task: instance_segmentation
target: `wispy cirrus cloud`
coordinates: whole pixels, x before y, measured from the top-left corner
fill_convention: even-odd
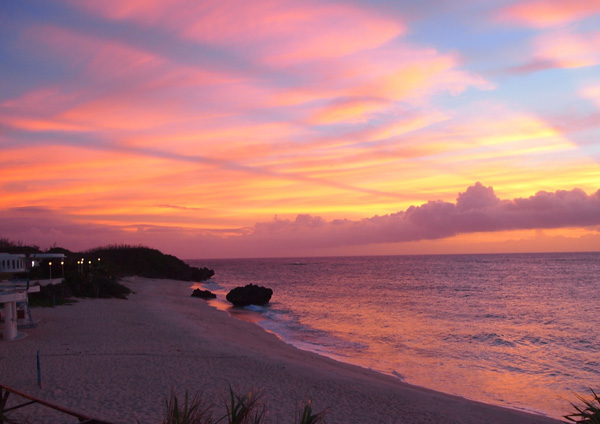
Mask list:
[[[229,47],[233,45],[236,49],[250,51],[262,61],[277,65],[296,63],[342,56],[377,47],[406,31],[404,25],[396,20],[388,18],[367,8],[363,8],[350,4],[322,2],[261,1],[260,5],[230,1],[205,1],[200,3],[187,0],[182,0],[173,3],[128,1],[128,2],[113,1],[90,3],[73,2],[74,6],[84,8],[114,20],[134,22],[141,25],[176,32],[181,37],[199,43]]]

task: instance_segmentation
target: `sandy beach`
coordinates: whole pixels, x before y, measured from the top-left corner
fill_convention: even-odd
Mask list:
[[[116,423],[159,423],[164,412],[165,399],[173,388],[182,396],[186,389],[215,405],[215,416],[223,415],[229,384],[240,394],[258,388],[268,406],[269,423],[293,423],[299,403],[311,398],[316,410],[328,409],[327,423],[510,423],[547,424],[559,422],[548,418],[488,405],[408,385],[394,378],[296,349],[254,324],[230,317],[226,312],[214,309],[203,300],[190,297],[190,282],[129,278],[123,283],[136,292],[127,299],[83,299],[72,305],[53,308],[37,308],[32,311],[35,320],[40,320],[38,328],[26,330],[27,337],[13,342],[0,342],[0,383],[91,416]],[[73,418],[51,414],[37,407],[26,407],[20,412],[31,422],[76,422]],[[41,358],[42,388],[37,386],[36,353],[39,349]]]

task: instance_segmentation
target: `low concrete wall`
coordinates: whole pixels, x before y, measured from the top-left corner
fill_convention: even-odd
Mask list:
[[[62,277],[60,278],[47,279],[37,280],[32,280],[30,281],[30,285],[38,284],[42,286],[45,286],[49,284],[57,284],[62,283],[64,279]]]

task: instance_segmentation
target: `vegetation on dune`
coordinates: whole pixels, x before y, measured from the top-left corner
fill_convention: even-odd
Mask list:
[[[203,281],[209,279],[214,275],[214,271],[207,268],[200,268],[192,267],[176,257],[168,254],[164,254],[158,250],[141,246],[119,245],[112,245],[108,246],[96,248],[83,253],[93,258],[100,257],[105,262],[111,264],[114,268],[115,273],[121,276],[125,276],[136,275],[151,278],[167,278],[186,281]]]
[[[39,246],[35,245],[26,245],[19,241],[14,242],[6,238],[0,238],[0,253],[21,254],[41,253]]]
[[[214,406],[209,404],[198,394],[191,399],[186,389],[183,403],[180,402],[175,391],[172,391],[170,396],[166,401],[166,412],[161,424],[217,424],[222,422],[229,424],[266,424],[268,416],[267,406],[262,402],[260,393],[252,391],[244,395],[236,394],[230,385],[229,390],[229,398],[225,400],[226,415],[214,420]],[[325,423],[325,412],[313,413],[311,401],[307,401],[299,412],[295,421],[296,424],[320,424]]]

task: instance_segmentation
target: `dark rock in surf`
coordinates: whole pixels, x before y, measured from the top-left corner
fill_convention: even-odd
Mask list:
[[[191,296],[194,297],[198,297],[204,299],[213,299],[217,297],[216,295],[211,292],[207,290],[196,289],[192,292]]]
[[[226,299],[235,306],[241,307],[251,305],[256,305],[260,306],[268,304],[271,298],[273,293],[272,289],[250,284],[243,287],[237,287],[233,289],[226,295]]]

